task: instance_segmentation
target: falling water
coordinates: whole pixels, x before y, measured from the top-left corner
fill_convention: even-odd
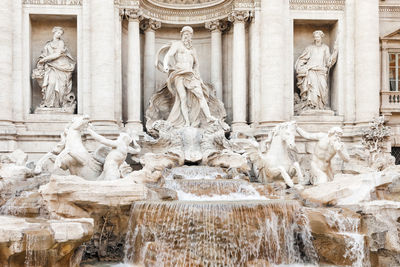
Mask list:
[[[343,236],[346,243],[346,252],[344,257],[352,260],[354,267],[362,267],[371,266],[365,254],[366,249],[365,248],[364,235],[359,233],[360,218],[354,217],[346,216],[342,214],[337,210],[327,210],[324,215],[329,226],[337,229]]]
[[[25,233],[25,243],[26,247],[25,266],[28,267],[42,267],[47,266],[48,259],[47,254],[47,248],[42,247],[42,244],[45,244],[46,235],[42,233],[46,231],[40,230],[32,230]]]
[[[138,202],[133,204],[125,248],[125,263],[145,264],[147,266],[243,266],[252,261],[261,261],[271,264],[315,263],[317,257],[312,242],[308,222],[298,202],[292,201],[269,201],[209,202],[176,201],[172,202]]]

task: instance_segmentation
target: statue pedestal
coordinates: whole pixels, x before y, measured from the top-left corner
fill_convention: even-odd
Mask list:
[[[310,110],[305,110],[300,112],[299,115],[302,116],[334,116],[334,111],[330,110],[316,110],[308,109]]]
[[[34,112],[36,114],[74,114],[75,108],[75,104],[74,106],[67,108],[53,108],[41,107],[37,107]]]

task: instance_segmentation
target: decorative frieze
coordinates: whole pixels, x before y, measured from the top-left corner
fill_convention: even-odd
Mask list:
[[[235,0],[233,5],[233,9],[238,10],[240,10],[247,9],[245,10],[252,9],[257,5],[260,5],[259,1],[255,0]]]
[[[209,6],[197,6],[192,8],[189,4],[187,8],[181,8],[177,7],[173,8],[167,8],[164,6],[160,6],[152,1],[148,0],[142,0],[140,4],[143,11],[143,15],[148,18],[152,18],[163,22],[183,24],[189,23],[199,23],[203,22],[217,19],[226,18],[232,10],[234,0],[229,0],[217,2],[215,5]]]
[[[390,17],[394,16],[396,17],[400,16],[400,6],[380,6],[379,9],[380,15],[383,17]]]
[[[25,5],[82,5],[83,0],[22,0],[22,3]]]
[[[119,6],[122,7],[129,7],[134,8],[134,7],[138,8],[140,5],[138,0],[114,0],[114,4]]]
[[[345,0],[290,0],[290,9],[293,10],[340,10],[338,11],[344,10],[345,4]]]

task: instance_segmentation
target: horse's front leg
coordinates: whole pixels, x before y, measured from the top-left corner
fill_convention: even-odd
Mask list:
[[[278,169],[281,175],[285,182],[289,187],[293,187],[294,185],[293,181],[292,180],[286,170],[283,166],[279,166]]]
[[[303,185],[307,184],[307,181],[305,179],[299,164],[297,161],[293,163],[293,166],[296,171],[296,173],[298,178],[299,184]]]

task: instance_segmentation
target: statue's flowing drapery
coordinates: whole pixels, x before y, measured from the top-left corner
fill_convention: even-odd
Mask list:
[[[297,85],[300,90],[300,99],[305,102],[306,106],[316,109],[325,109],[328,105],[329,94],[328,77],[329,68],[335,64],[337,56],[336,50],[331,56],[329,51],[329,47],[325,45],[319,47],[312,45],[306,48],[296,61],[295,67],[297,74]]]
[[[40,55],[39,60],[43,58],[55,56],[56,58],[45,63],[44,64],[44,72],[42,88],[43,96],[42,107],[64,107],[66,103],[71,102],[70,96],[72,89],[72,74],[75,68],[75,61],[66,49],[62,52],[58,46],[54,47],[51,40],[45,46],[42,54]]]
[[[222,121],[226,116],[226,114],[223,103],[214,96],[212,88],[204,83],[197,73],[189,70],[173,69],[169,72],[167,81],[158,92],[151,97],[149,106],[146,112],[146,126],[149,130],[156,120],[165,120],[169,122],[174,126],[181,127],[185,125],[185,121],[181,109],[181,100],[178,95],[175,85],[178,82],[182,82],[186,90],[186,98],[189,114],[189,119],[192,127],[199,127],[204,124],[207,125],[206,118],[200,107],[199,98],[192,89],[197,87],[201,87],[204,96],[210,109],[210,113],[216,118]],[[171,43],[162,47],[158,52],[156,57],[157,59],[169,50]]]

